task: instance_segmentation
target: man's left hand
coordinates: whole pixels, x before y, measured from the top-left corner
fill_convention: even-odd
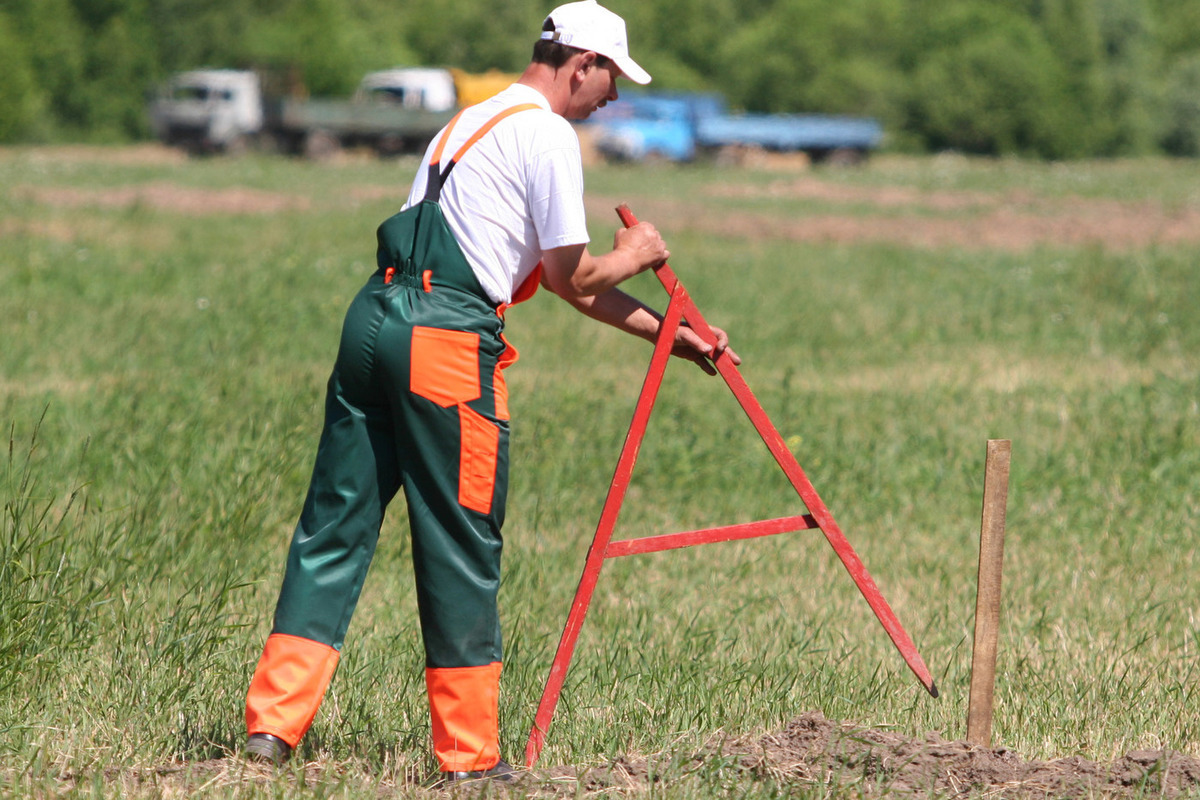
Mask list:
[[[706,343],[695,330],[686,325],[681,325],[676,332],[672,354],[696,362],[708,375],[716,375],[716,370],[713,362],[723,353],[728,353],[733,365],[741,365],[741,359],[732,348],[728,346],[728,336],[724,330],[715,326],[709,326],[716,338],[715,347]]]

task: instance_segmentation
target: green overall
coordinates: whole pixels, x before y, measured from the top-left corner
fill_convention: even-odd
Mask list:
[[[498,686],[502,649],[497,603],[507,482],[509,428],[506,389],[501,371],[516,357],[502,337],[503,321],[496,304],[487,297],[447,224],[438,203],[442,184],[466,149],[502,117],[530,106],[518,106],[489,121],[457,154],[443,173],[437,164],[452,122],[431,160],[427,195],[422,202],[389,218],[378,229],[377,271],[353,300],[345,317],[337,359],[327,387],[324,423],[308,494],[292,541],[271,633],[247,695],[248,733],[270,733],[295,746],[310,725],[332,675],[377,542],[386,507],[401,487],[407,502],[436,755],[443,770],[488,769],[498,761]]]

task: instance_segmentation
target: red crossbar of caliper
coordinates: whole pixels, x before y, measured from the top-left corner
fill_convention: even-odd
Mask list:
[[[821,530],[913,673],[932,696],[938,695],[932,676],[913,644],[864,566],[727,353],[716,357],[714,364],[809,511],[806,515],[613,542],[612,535],[679,327],[684,320],[706,343],[715,344],[716,336],[668,264],[664,263],[654,271],[671,298],[657,336],[653,355],[583,571],[526,746],[525,765],[532,767],[540,755],[604,560],[627,555],[655,552],[700,544],[751,538],[814,528]],[[626,205],[616,209],[626,228],[639,222]]]

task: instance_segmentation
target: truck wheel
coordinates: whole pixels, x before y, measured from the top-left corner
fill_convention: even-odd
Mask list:
[[[212,148],[203,141],[198,139],[185,141],[182,145],[190,158],[204,158],[212,155]]]
[[[406,142],[404,138],[397,134],[384,134],[377,139],[375,145],[375,150],[380,157],[394,157],[404,152],[406,146]]]
[[[866,158],[866,151],[855,148],[836,148],[828,153],[822,160],[826,164],[837,167],[844,167],[855,166],[862,163]]]
[[[317,130],[309,133],[305,139],[303,153],[306,158],[312,160],[326,160],[340,151],[341,147],[340,142],[337,137],[327,131]]]
[[[227,156],[237,157],[245,155],[249,149],[249,140],[245,133],[234,137],[224,144],[223,151]]]
[[[254,144],[256,150],[264,154],[271,155],[277,155],[288,152],[289,149],[285,138],[266,131],[259,133],[255,138]]]

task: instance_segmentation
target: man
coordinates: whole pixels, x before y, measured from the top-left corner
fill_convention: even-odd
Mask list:
[[[657,334],[661,316],[615,287],[624,280],[664,261],[669,253],[655,227],[644,223],[616,233],[613,251],[595,256],[587,247],[579,144],[569,123],[616,99],[619,75],[645,85],[651,77],[629,57],[624,21],[592,0],[561,5],[547,17],[530,65],[516,83],[492,99],[463,111],[429,146],[404,209],[379,227],[378,269],[349,307],[327,393],[325,420],[309,492],[293,539],[273,626],[247,695],[248,756],[280,763],[287,758],[310,726],[330,680],[376,543],[385,508],[402,487],[409,511],[435,757],[444,780],[512,777],[513,769],[499,758],[498,693],[502,653],[496,600],[508,473],[509,414],[503,370],[518,357],[502,335],[504,309],[535,292],[539,282],[585,314],[649,340]],[[706,367],[727,345],[722,331],[712,347],[687,327],[679,329],[674,352]]]

